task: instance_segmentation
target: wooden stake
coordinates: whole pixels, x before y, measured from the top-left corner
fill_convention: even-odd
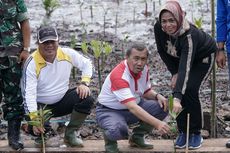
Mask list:
[[[190,114],[188,112],[187,117],[187,127],[186,140],[186,153],[188,153],[188,148],[189,134],[189,124],[190,118]]]

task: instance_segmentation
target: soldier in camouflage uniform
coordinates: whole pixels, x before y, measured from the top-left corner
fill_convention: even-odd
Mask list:
[[[16,150],[20,150],[23,149],[23,145],[20,141],[20,131],[21,121],[24,114],[24,110],[22,104],[22,99],[20,87],[19,85],[20,83],[22,63],[26,60],[29,55],[30,47],[29,49],[30,41],[30,29],[28,17],[27,10],[24,0],[0,0],[0,82],[0,95],[3,94],[4,98],[4,102],[2,106],[4,119],[8,121],[8,142],[11,147]]]

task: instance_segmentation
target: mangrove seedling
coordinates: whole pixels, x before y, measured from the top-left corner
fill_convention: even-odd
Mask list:
[[[29,113],[29,116],[31,120],[27,122],[29,123],[27,124],[34,126],[39,127],[43,129],[44,129],[44,126],[45,122],[50,121],[48,120],[52,117],[52,113],[50,109],[44,109],[46,108],[46,104],[44,107],[40,107],[38,111],[33,112]],[[44,133],[41,133],[41,142],[42,140],[41,147],[42,147],[41,150],[42,153],[45,153],[45,148],[46,150],[45,143]]]

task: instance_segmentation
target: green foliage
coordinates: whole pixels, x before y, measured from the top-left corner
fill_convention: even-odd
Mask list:
[[[201,16],[200,18],[196,19],[198,18],[194,18],[195,24],[196,27],[200,29],[202,28],[203,22],[203,18]]]
[[[70,47],[74,49],[76,47],[76,43],[77,41],[75,35],[73,35],[71,36]]]
[[[45,109],[46,106],[43,106],[45,107],[39,109],[38,111],[30,113],[29,116],[31,120],[32,121],[28,121],[28,124],[34,126],[39,127],[44,129],[44,123],[49,120],[52,116],[52,113],[50,109]],[[42,153],[45,153],[45,144],[44,135],[45,134],[41,133],[42,141]]]
[[[195,2],[198,6],[200,6],[204,3],[200,0],[190,0],[191,3]]]
[[[178,115],[174,112],[173,111],[173,97],[171,94],[169,97],[169,113],[171,117],[175,120],[177,116]]]
[[[60,7],[60,4],[58,0],[43,0],[42,3],[43,1],[44,8],[46,12],[47,17],[50,17],[53,11],[59,7]]]
[[[102,52],[101,47],[101,42],[96,40],[92,40],[90,43],[94,54],[94,57],[97,59],[100,57]]]
[[[98,77],[99,85],[99,89],[101,89],[102,83],[101,75],[101,71],[103,68],[104,62],[104,58],[105,60],[107,56],[112,52],[112,48],[109,43],[101,41],[96,40],[92,40],[90,43],[90,46],[97,61]],[[87,45],[88,44],[82,44],[83,47],[81,48],[88,48]]]
[[[87,54],[88,52],[88,46],[86,41],[83,41],[81,45],[81,48],[84,54]]]
[[[30,113],[29,115],[31,119],[31,121],[28,121],[28,124],[33,125],[33,124],[40,125],[36,127],[43,127],[44,122],[48,121],[52,116],[52,113],[50,109],[45,109],[46,106],[43,106],[45,107],[39,109],[38,111]]]
[[[105,55],[107,56],[112,52],[112,48],[110,44],[106,42],[103,42],[103,46]]]

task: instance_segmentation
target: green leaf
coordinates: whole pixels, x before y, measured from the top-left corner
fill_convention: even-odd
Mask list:
[[[28,121],[28,124],[33,126],[40,127],[41,123],[42,122],[36,121]]]
[[[94,57],[98,59],[100,57],[101,53],[101,42],[96,40],[92,40],[90,44],[91,44],[93,52],[94,52]]]
[[[51,109],[50,109],[43,110],[43,113],[44,115],[49,114],[51,113],[52,115]]]
[[[194,18],[196,27],[200,29],[202,28],[203,22],[203,18],[202,17],[198,18],[199,19]]]
[[[173,108],[173,96],[171,94],[169,97],[169,112],[172,112]]]
[[[104,49],[106,57],[107,56],[111,53],[112,49],[112,48],[110,44],[105,42],[104,45]]]
[[[84,53],[87,54],[88,50],[88,46],[86,41],[83,41],[81,45],[81,48]]]
[[[71,36],[70,47],[74,49],[76,45],[76,41],[77,43],[75,36],[76,35],[73,35]]]
[[[174,111],[173,113],[173,97],[171,94],[169,97],[169,112],[170,116],[174,119],[176,119],[177,115]]]

